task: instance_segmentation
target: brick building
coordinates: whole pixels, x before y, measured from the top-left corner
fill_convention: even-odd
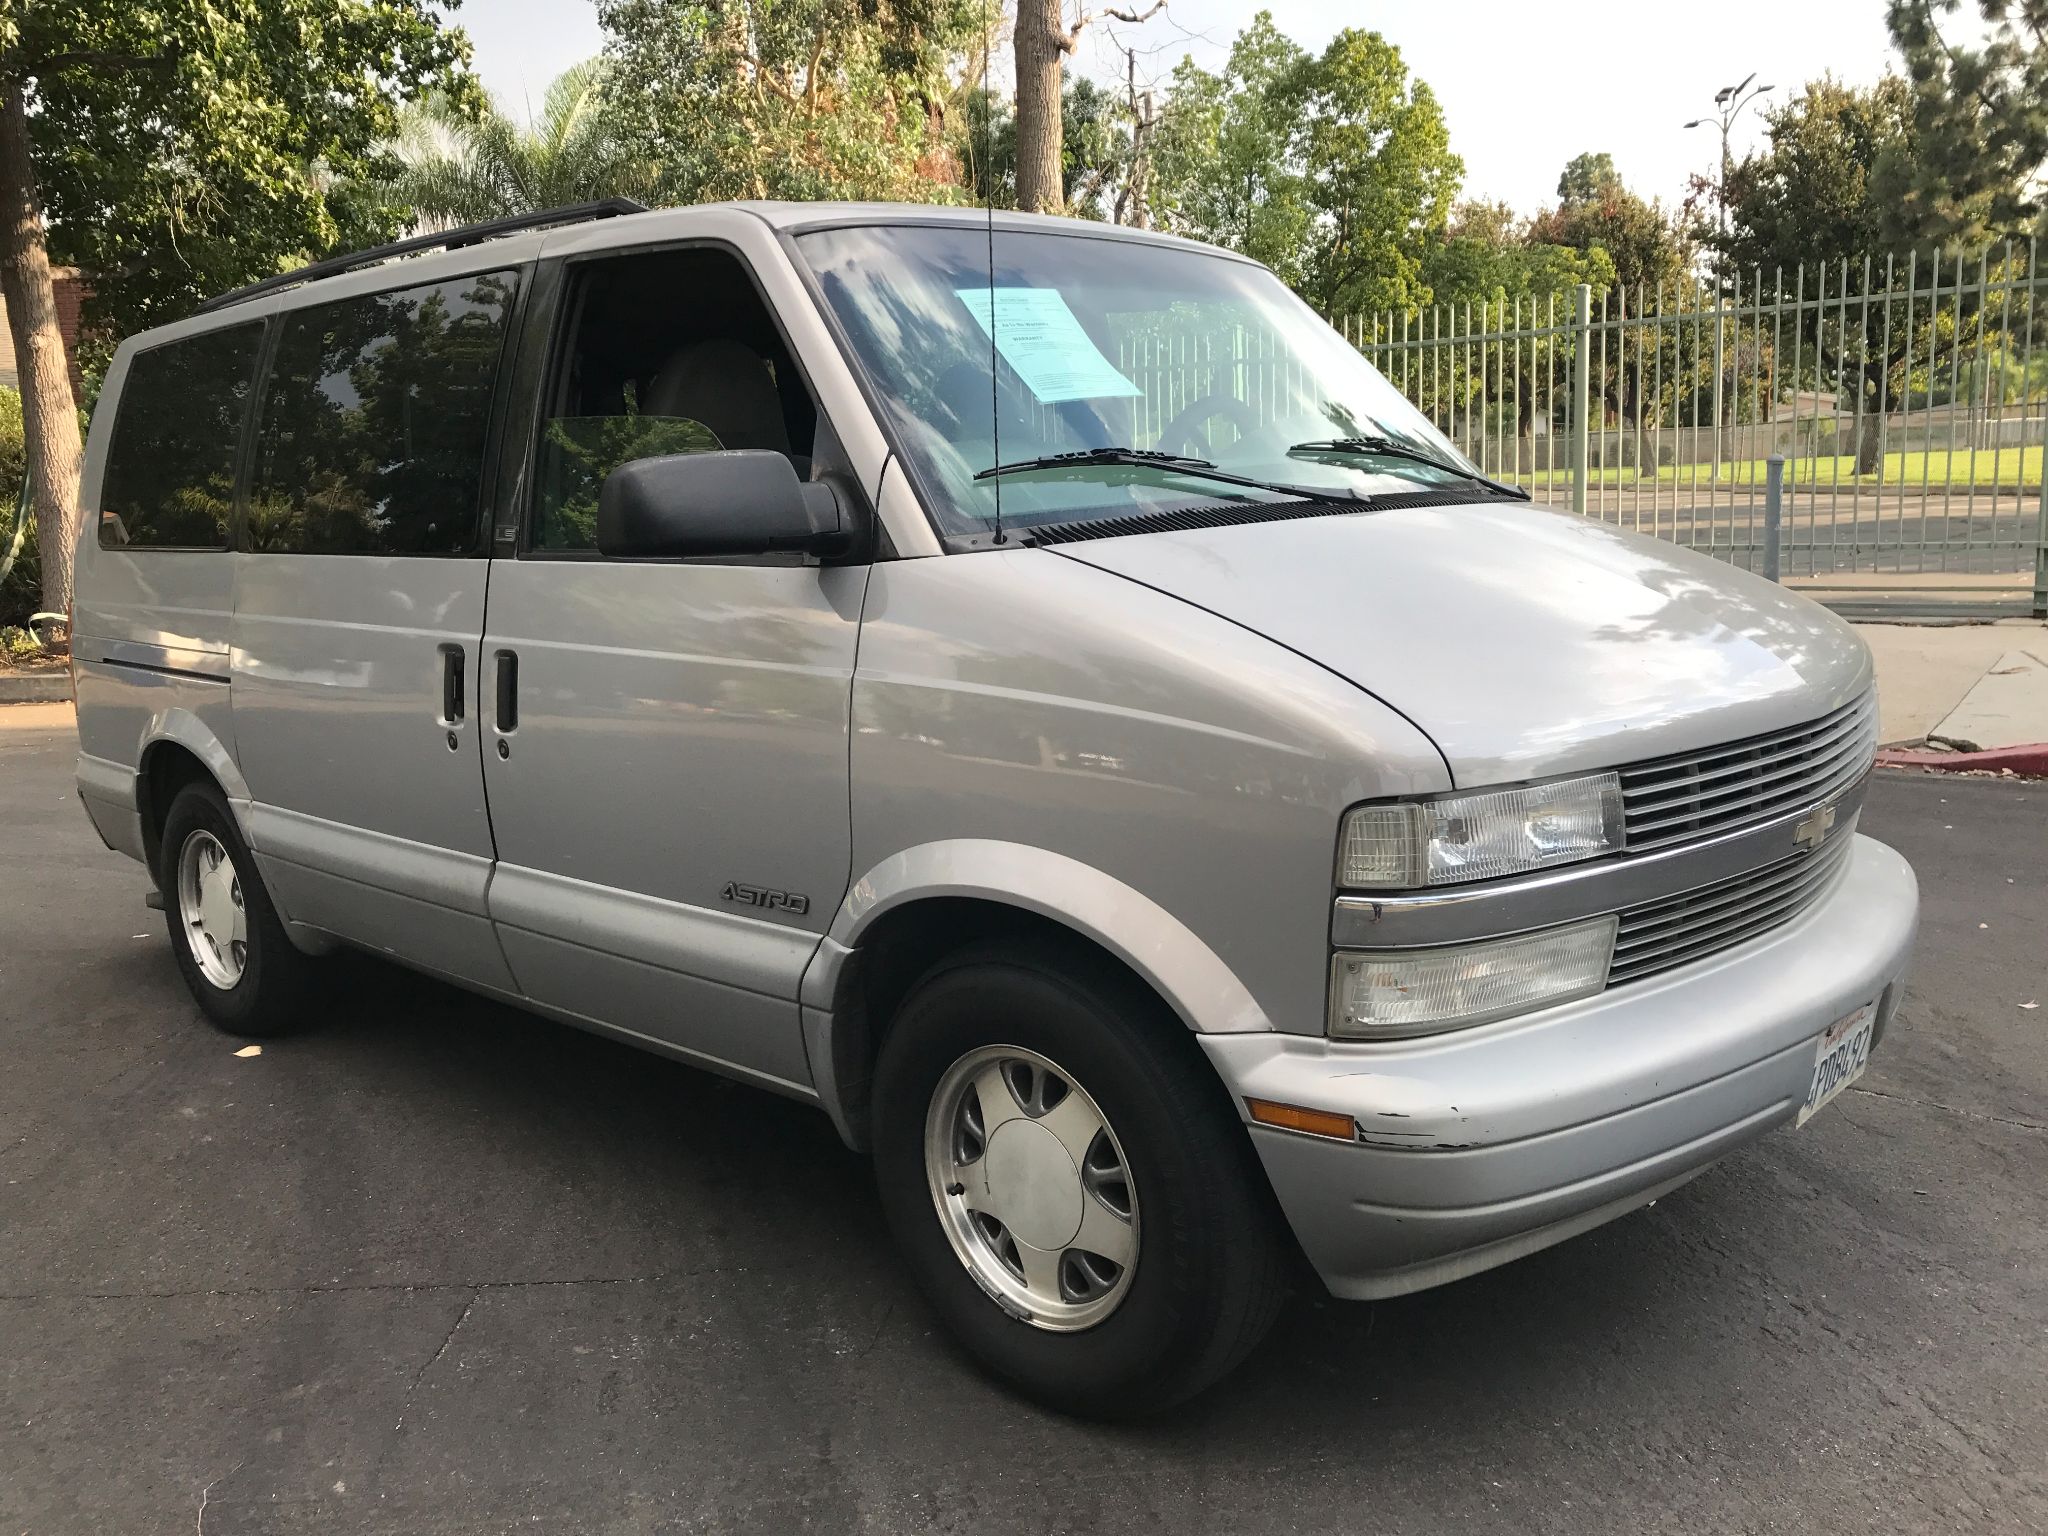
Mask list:
[[[55,296],[60,328],[65,346],[74,398],[80,389],[77,346],[84,286],[75,270],[59,268],[53,272]],[[18,389],[19,383],[11,326],[7,322],[4,302],[0,302],[0,387]]]

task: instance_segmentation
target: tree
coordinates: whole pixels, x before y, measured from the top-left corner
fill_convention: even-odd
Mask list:
[[[1064,94],[1062,79],[1065,58],[1072,53],[1089,24],[1106,17],[1136,25],[1163,10],[1166,0],[1157,0],[1143,12],[1114,9],[1082,13],[1071,28],[1065,24],[1064,0],[1018,0],[1013,41],[1016,85],[1017,205],[1023,211],[1058,213],[1063,211],[1064,160],[1063,145]]]
[[[1579,154],[1567,164],[1558,181],[1557,195],[1561,204],[1571,206],[1603,200],[1623,191],[1623,185],[1611,154],[1606,152],[1592,153]]]
[[[1126,175],[1131,157],[1131,126],[1111,91],[1084,77],[1068,81],[1064,90],[1062,144],[1062,200],[1067,211],[1079,217],[1102,219],[1104,195]],[[968,168],[966,182],[976,201],[1002,206],[1016,203],[1017,133],[1015,113],[1000,99],[975,87],[965,99],[958,155]]]
[[[1803,92],[1764,112],[1766,147],[1732,167],[1727,178],[1728,232],[1706,237],[1736,269],[1786,267],[1863,256],[1898,240],[1915,245],[1886,194],[1886,184],[1911,179],[1914,150],[1913,103],[1908,85],[1889,74],[1872,87],[1852,87],[1827,76],[1808,83]]]
[[[1427,248],[1422,262],[1422,281],[1431,293],[1431,305],[1503,308],[1521,300],[1531,306],[1531,312],[1547,314],[1550,301],[1569,304],[1567,296],[1580,283],[1592,287],[1596,301],[1615,284],[1615,265],[1601,246],[1583,251],[1573,247],[1545,243],[1533,237],[1529,221],[1521,220],[1506,203],[1468,201],[1455,205],[1442,238]]]
[[[1420,269],[1423,251],[1442,234],[1463,173],[1463,163],[1450,149],[1442,110],[1426,83],[1411,79],[1399,50],[1376,32],[1341,30],[1314,64],[1298,69],[1285,95],[1299,124],[1304,199],[1313,212],[1316,236],[1304,276],[1308,293],[1328,312],[1418,307],[1429,300]]]
[[[1656,201],[1646,200],[1628,189],[1615,172],[1610,154],[1580,154],[1567,165],[1559,181],[1560,206],[1540,212],[1531,222],[1529,237],[1535,243],[1568,247],[1583,252],[1604,250],[1613,263],[1616,280],[1633,296],[1654,292],[1660,284],[1675,289],[1689,281],[1692,265],[1690,244],[1675,221]]]
[[[1825,76],[1765,115],[1766,147],[1733,167],[1727,180],[1729,230],[1711,239],[1734,273],[1747,272],[1753,298],[1812,299],[1819,283],[1829,283],[1835,293],[1882,287],[1885,275],[1879,268],[1866,277],[1864,264],[1873,252],[1900,245],[1924,250],[1924,229],[1898,190],[1919,180],[1918,128],[1914,92],[1904,80],[1888,75],[1871,88],[1852,87]],[[1903,397],[1913,358],[1929,354],[1936,317],[1923,305],[1912,326],[1887,324],[1883,306],[1812,307],[1796,312],[1801,358],[1811,360],[1815,383],[1832,374],[1862,396],[1864,432],[1856,447],[1858,473],[1875,473],[1882,457],[1883,408]]]
[[[1376,33],[1341,31],[1320,57],[1304,54],[1262,11],[1238,38],[1220,77],[1182,63],[1156,137],[1156,203],[1163,227],[1234,248],[1263,261],[1327,312],[1420,306],[1430,299],[1420,271],[1424,255],[1441,237],[1464,167],[1450,149],[1441,110],[1426,84],[1411,80],[1398,50]]]
[[[1274,26],[1271,13],[1261,11],[1235,41],[1222,75],[1212,75],[1184,59],[1174,72],[1169,97],[1153,139],[1154,165],[1152,199],[1161,227],[1239,251],[1267,264],[1291,284],[1300,284],[1312,216],[1295,156],[1299,124],[1293,116],[1292,84],[1309,57]]]
[[[198,298],[340,245],[389,235],[399,215],[359,192],[382,170],[378,147],[395,132],[397,104],[437,88],[459,95],[469,91],[466,38],[443,27],[437,0],[112,0],[68,0],[0,10],[0,278],[20,363],[27,452],[40,532],[44,602],[54,609],[68,604],[77,515],[79,437],[51,288],[50,255],[83,267],[93,290],[91,317],[122,331],[183,313]]]
[[[980,12],[970,0],[598,0],[598,18],[606,31],[607,93],[617,113],[622,149],[653,166],[662,200],[679,203],[725,198],[881,198],[927,201],[947,196],[954,183],[932,176],[930,159],[947,151],[946,108],[954,94],[946,64],[977,32]]]
[[[600,59],[573,66],[551,82],[532,126],[523,125],[493,100],[478,114],[452,98],[437,96],[407,108],[393,149],[401,169],[382,189],[390,200],[413,211],[415,228],[438,229],[615,196],[646,198],[655,195],[652,168],[625,151],[604,95],[605,68]]]
[[[1977,0],[1984,34],[1978,47],[1957,46],[1944,35],[1941,23],[1961,9],[1961,0],[1890,0],[1886,23],[1908,71],[1917,153],[1893,187],[1900,219],[1921,238],[1952,245],[1979,245],[1992,236],[2017,233],[2044,216],[2043,173],[2048,164],[2048,5],[2041,0]]]

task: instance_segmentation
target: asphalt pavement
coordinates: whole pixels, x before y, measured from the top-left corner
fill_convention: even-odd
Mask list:
[[[888,1245],[866,1170],[816,1112],[353,958],[334,965],[332,1019],[245,1059],[187,1001],[139,868],[101,848],[73,797],[68,719],[0,711],[0,1532],[787,1532],[1559,1532],[2043,1531],[2048,1510],[2048,785],[1881,774],[1863,824],[1913,860],[1926,900],[1918,963],[1902,1018],[1864,1080],[1804,1129],[1777,1133],[1645,1211],[1515,1265],[1432,1293],[1367,1306],[1303,1295],[1246,1370],[1170,1419],[1113,1429],[1052,1417],[979,1378],[939,1336]]]

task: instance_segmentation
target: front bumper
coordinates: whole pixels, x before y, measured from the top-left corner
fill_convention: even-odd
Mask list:
[[[1354,1144],[1253,1125],[1249,1128],[1274,1189],[1307,1256],[1335,1295],[1360,1299],[1396,1295],[1450,1281],[1550,1245],[1659,1197],[1727,1153],[1796,1116],[1809,1083],[1818,1035],[1835,1019],[1878,997],[1878,1043],[1896,1010],[1917,921],[1917,884],[1910,868],[1892,849],[1859,835],[1831,890],[1789,924],[1713,957],[1571,1004],[1470,1030],[1413,1041],[1358,1044],[1285,1034],[1201,1035],[1200,1040],[1239,1104],[1256,1098],[1351,1114],[1360,1128]]]

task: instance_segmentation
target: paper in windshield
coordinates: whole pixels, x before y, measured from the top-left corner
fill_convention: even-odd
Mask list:
[[[1139,395],[1142,391],[1119,371],[1096,346],[1056,289],[1013,287],[955,289],[956,294],[999,352],[1038,400],[1046,403]]]

